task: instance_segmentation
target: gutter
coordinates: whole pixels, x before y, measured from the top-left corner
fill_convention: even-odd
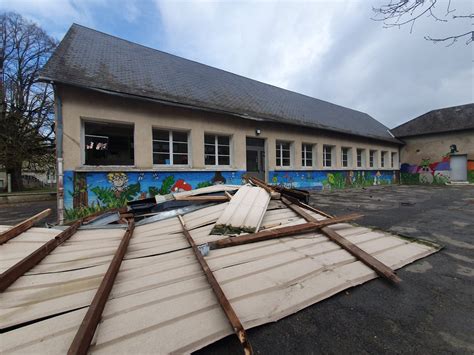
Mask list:
[[[62,225],[64,222],[64,180],[63,157],[63,126],[62,105],[62,101],[60,96],[58,92],[57,86],[52,82],[54,92],[55,102],[55,127],[56,149],[57,171],[57,216],[58,224]]]

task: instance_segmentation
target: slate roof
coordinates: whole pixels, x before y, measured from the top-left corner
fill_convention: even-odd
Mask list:
[[[439,109],[428,112],[401,125],[391,130],[392,134],[400,138],[410,136],[438,133],[457,131],[461,130],[474,129],[474,103],[473,103],[463,105]]]
[[[367,114],[250,79],[173,55],[140,45],[75,24],[73,24],[48,62],[40,73],[39,80],[46,80],[78,86],[115,92],[169,102],[189,105],[203,109],[217,110],[244,117],[269,120],[318,128],[396,142],[385,126]]]

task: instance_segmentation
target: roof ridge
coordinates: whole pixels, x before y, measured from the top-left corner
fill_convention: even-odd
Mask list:
[[[284,88],[268,83],[241,75],[230,71],[199,62],[195,60],[179,56],[175,54],[169,53],[162,50],[158,49],[125,39],[105,32],[82,25],[77,23],[73,23],[68,31],[74,26],[80,27],[85,29],[91,31],[134,45],[135,45],[154,51],[177,58],[181,60],[185,60],[214,70],[218,70],[226,73],[243,79],[252,81],[260,84],[272,87],[276,89],[285,91],[294,94],[302,96],[314,100],[318,100],[325,103],[335,106],[361,113],[366,115],[370,118],[375,120],[372,116],[365,112],[348,107],[325,100],[320,99],[309,95]],[[383,125],[388,129],[386,126],[377,120],[376,121]]]
[[[442,107],[426,111],[420,115],[417,116],[412,118],[405,122],[391,129],[394,130],[404,127],[404,126],[417,120],[425,117],[431,113],[433,113],[437,111],[446,110],[465,107],[472,106],[474,107],[474,103],[465,103],[467,104],[456,105],[452,106]]]

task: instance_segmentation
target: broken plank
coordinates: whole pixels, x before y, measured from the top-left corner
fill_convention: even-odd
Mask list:
[[[58,246],[71,237],[81,225],[81,221],[76,221],[76,222],[63,231],[53,239],[44,244],[29,255],[8,269],[0,275],[0,292],[4,291],[17,279],[36,265]]]
[[[250,232],[252,233],[258,231],[270,199],[270,195],[262,188],[249,185],[245,185],[240,188],[220,215],[212,232],[212,234],[239,234],[243,232]]]
[[[356,213],[324,220],[311,222],[274,229],[269,229],[256,233],[222,239],[209,243],[210,249],[215,249],[234,246],[263,241],[266,240],[291,236],[315,231],[329,225],[345,222],[357,219],[362,217],[362,215]]]
[[[130,220],[128,227],[103,279],[79,328],[69,349],[68,354],[87,354],[89,347],[102,314],[104,308],[123,260],[125,254],[131,237],[132,237],[135,224],[134,225],[134,220]]]
[[[4,232],[0,233],[0,245],[5,243],[9,240],[17,236],[30,228],[37,222],[45,218],[51,214],[52,210],[49,208],[25,220],[14,226],[10,229]]]
[[[393,283],[399,283],[401,280],[390,267],[384,264],[374,257],[357,246],[343,237],[331,228],[325,227],[320,231],[331,240],[336,243],[372,269],[378,274]],[[304,218],[309,222],[318,222],[318,220],[305,211],[300,207],[289,203],[288,200],[282,199],[283,202],[290,208]]]
[[[253,354],[253,351],[250,342],[249,342],[244,328],[234,310],[204,258],[194,241],[186,226],[182,217],[178,216],[180,222],[182,226],[184,234],[193,250],[194,254],[203,270],[210,285],[213,290],[220,305],[227,317],[244,350],[244,354]]]

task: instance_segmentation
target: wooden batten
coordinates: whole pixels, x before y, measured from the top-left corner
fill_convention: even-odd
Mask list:
[[[0,234],[0,245],[5,243],[9,240],[14,238],[20,234],[26,231],[34,225],[34,224],[50,215],[52,211],[51,209],[47,209],[39,213],[14,226],[10,229],[1,233]]]
[[[221,287],[218,282],[200,251],[196,245],[191,235],[187,229],[182,216],[178,216],[185,236],[192,249],[194,254],[200,265],[213,291],[233,330],[240,342],[246,355],[254,354],[253,353],[252,347],[249,341],[245,330],[242,324]]]
[[[393,283],[398,283],[402,280],[395,274],[393,270],[359,247],[347,240],[332,229],[328,227],[324,227],[320,231],[335,243],[336,243],[375,271],[384,278]],[[290,208],[309,222],[317,222],[319,221],[299,206],[294,205],[286,199],[282,198],[283,202]]]
[[[351,221],[362,217],[364,216],[360,214],[356,213],[332,218],[320,221],[316,221],[279,228],[273,229],[269,229],[256,233],[222,239],[209,243],[210,248],[213,249],[228,247],[246,244],[267,240],[285,237],[316,231],[326,226]]]

